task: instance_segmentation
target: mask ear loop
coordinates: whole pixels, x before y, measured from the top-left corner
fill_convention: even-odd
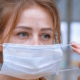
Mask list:
[[[76,70],[80,68],[73,68],[71,69],[59,70],[59,72],[69,71],[72,70]]]
[[[70,44],[65,44],[67,45],[63,44],[60,44],[60,48],[61,48],[63,52],[63,47],[67,47],[72,45]]]
[[[60,47],[64,47],[71,46],[71,44],[65,44],[67,45],[61,44]]]
[[[69,71],[72,70],[76,70],[80,68],[73,68],[71,69],[59,70],[59,72]],[[71,46],[71,44],[66,44],[68,45],[60,45],[60,47],[64,47]]]

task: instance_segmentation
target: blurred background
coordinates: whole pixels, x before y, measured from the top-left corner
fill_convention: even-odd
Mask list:
[[[52,0],[57,4],[58,8],[58,9],[60,13],[61,21],[61,30],[62,40],[62,44],[65,45],[69,44],[73,41],[78,42],[76,43],[80,43],[80,0]],[[49,78],[48,76],[49,80],[78,80],[78,76],[80,75],[80,70],[78,69],[75,68],[79,68],[78,67],[78,63],[80,62],[80,55],[76,53],[73,52],[71,46],[68,47],[64,46],[62,47],[63,53],[63,60],[61,64],[61,70],[71,69],[75,69],[74,68],[76,69],[75,70],[71,70],[62,72],[60,72],[58,76],[56,75],[51,75]]]

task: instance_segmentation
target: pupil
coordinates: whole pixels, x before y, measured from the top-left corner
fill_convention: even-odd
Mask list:
[[[44,34],[44,38],[47,38],[49,36],[45,35]]]
[[[48,35],[44,35],[43,38],[48,38],[50,36]]]
[[[26,36],[26,33],[21,33],[20,36]]]

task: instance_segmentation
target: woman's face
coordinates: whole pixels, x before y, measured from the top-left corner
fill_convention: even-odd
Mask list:
[[[54,27],[51,15],[46,10],[39,6],[33,6],[35,7],[31,7],[24,10],[23,11],[21,15],[20,19],[17,25],[13,31],[10,37],[9,43],[23,44],[26,45],[46,45],[53,44],[54,40],[53,35],[53,27]]]

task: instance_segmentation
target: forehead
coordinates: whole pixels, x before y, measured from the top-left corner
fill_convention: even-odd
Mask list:
[[[34,17],[32,16],[40,18],[41,16],[41,18],[45,17],[49,17],[47,16],[51,17],[50,13],[49,12],[49,11],[42,7],[37,5],[38,6],[32,6],[23,10],[22,13],[21,17],[23,15],[25,15],[29,17]],[[39,14],[40,14],[40,15],[39,16]]]
[[[18,23],[17,26],[21,25],[19,26],[23,25],[27,26],[25,25],[30,26],[36,26],[34,25],[38,26],[36,25],[40,26],[38,25],[43,26],[47,26],[45,27],[50,26],[52,27],[53,25],[53,21],[51,16],[49,12],[45,9],[40,6],[32,6],[34,7],[30,7],[23,10]]]

